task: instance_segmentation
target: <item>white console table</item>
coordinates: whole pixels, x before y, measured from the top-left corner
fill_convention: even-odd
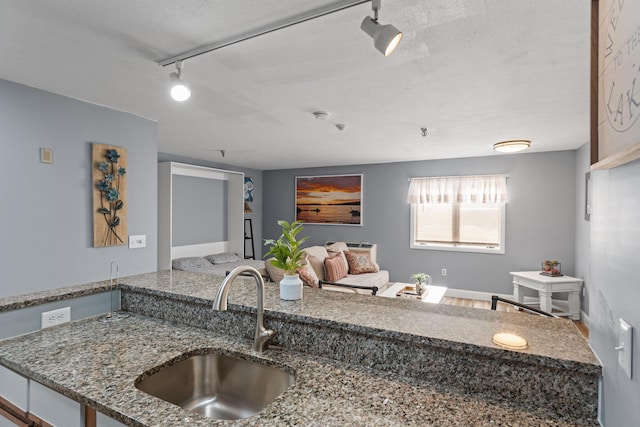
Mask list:
[[[523,272],[509,272],[513,276],[514,294],[514,300],[522,304],[524,297],[521,287],[533,289],[538,291],[540,302],[540,309],[548,313],[552,313],[553,308],[560,308],[553,305],[552,294],[560,292],[568,293],[568,311],[557,312],[552,314],[559,316],[566,316],[574,320],[580,320],[580,291],[583,285],[583,280],[578,278],[564,275],[555,277],[541,275],[539,271],[527,271]]]

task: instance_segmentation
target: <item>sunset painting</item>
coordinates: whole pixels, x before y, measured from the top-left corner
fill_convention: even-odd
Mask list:
[[[353,175],[296,177],[296,220],[307,223],[320,224],[331,224],[362,225],[362,173]]]

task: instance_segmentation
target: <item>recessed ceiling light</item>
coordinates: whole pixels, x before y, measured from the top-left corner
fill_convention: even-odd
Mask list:
[[[500,142],[494,144],[493,149],[496,151],[506,153],[513,153],[521,151],[530,148],[531,142],[530,140],[509,140]]]

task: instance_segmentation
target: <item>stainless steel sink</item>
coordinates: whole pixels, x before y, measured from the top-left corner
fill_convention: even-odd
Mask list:
[[[227,420],[246,418],[259,412],[272,402],[290,386],[294,383],[294,375],[286,370],[256,362],[216,353],[195,355],[170,365],[149,376],[143,376],[134,384],[137,388],[158,398],[211,418]]]

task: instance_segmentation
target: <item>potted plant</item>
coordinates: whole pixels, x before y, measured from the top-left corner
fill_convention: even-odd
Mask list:
[[[416,288],[416,294],[421,295],[427,290],[426,286],[431,283],[431,278],[428,274],[420,272],[412,275],[410,279],[414,281]]]
[[[265,245],[272,245],[266,255],[272,255],[274,258],[270,260],[272,265],[284,271],[284,276],[280,283],[280,297],[284,300],[297,300],[302,298],[302,282],[299,277],[298,272],[300,268],[304,265],[304,252],[300,246],[303,242],[307,240],[307,237],[297,239],[297,235],[302,231],[303,225],[298,221],[290,222],[282,220],[276,221],[282,230],[282,234],[277,240],[269,239],[265,240]]]

